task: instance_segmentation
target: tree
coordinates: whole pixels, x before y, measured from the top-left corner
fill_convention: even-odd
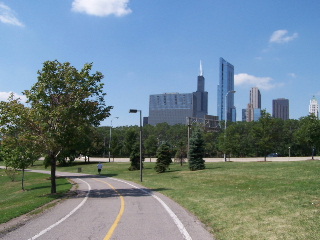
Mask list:
[[[150,163],[151,161],[151,157],[156,155],[157,149],[157,145],[158,143],[156,137],[154,135],[150,135],[144,142],[145,152],[149,157],[150,159]]]
[[[213,157],[217,156],[219,151],[218,149],[219,137],[220,133],[218,132],[204,132],[205,150],[206,155]]]
[[[136,129],[132,127],[128,129],[127,130],[125,134],[124,145],[126,154],[130,155],[132,153],[133,149],[133,148],[138,141],[138,134]]]
[[[168,143],[164,142],[159,147],[157,151],[157,159],[155,167],[156,172],[161,173],[165,172],[169,167],[169,166],[172,162],[170,149],[170,145]]]
[[[262,111],[262,116],[254,127],[253,131],[257,149],[260,150],[258,154],[262,154],[264,157],[265,162],[267,154],[272,153],[270,152],[275,152],[276,149],[280,139],[282,126],[280,124],[281,119],[278,119],[272,118],[270,114],[265,111]]]
[[[308,148],[309,151],[312,150],[312,159],[314,159],[315,149],[320,147],[320,130],[319,132],[320,126],[320,120],[319,120],[313,115],[309,115],[309,116],[301,118],[300,121],[300,128],[297,130],[296,135],[298,141],[300,145],[300,146],[304,146]]]
[[[130,160],[131,164],[129,168],[130,171],[139,170],[140,168],[140,147],[139,143],[136,142],[132,148],[130,156]],[[141,166],[143,169],[143,163],[144,159],[142,156],[142,166]]]
[[[34,141],[27,136],[18,135],[20,136],[8,136],[4,139],[3,144],[1,151],[1,155],[4,160],[6,167],[10,167],[14,169],[14,170],[18,169],[22,169],[22,175],[21,182],[22,190],[25,190],[24,185],[25,169],[34,163],[40,156],[39,152],[37,151],[36,146],[31,143]]]
[[[254,149],[255,144],[254,139],[252,132],[252,129],[256,122],[238,122],[231,124],[226,130],[225,134],[221,134],[220,137],[220,149],[221,149],[227,154],[232,154],[232,156],[237,157],[251,156],[255,154]]]
[[[179,142],[178,143],[176,149],[177,150],[175,154],[175,159],[179,159],[180,164],[182,167],[185,158],[187,157],[187,149],[186,149],[187,147],[185,142],[181,141]]]
[[[203,158],[205,153],[205,149],[204,146],[205,146],[202,134],[199,128],[196,128],[192,135],[190,139],[189,162],[189,169],[192,171],[205,169],[205,162]]]
[[[33,125],[29,119],[32,114],[32,110],[26,107],[20,103],[20,99],[15,99],[13,93],[9,97],[7,102],[3,101],[0,102],[0,129],[1,135],[3,140],[1,144],[1,157],[4,161],[6,166],[14,169],[14,172],[17,168],[22,170],[22,188],[24,191],[24,171],[28,166],[32,165],[34,161],[38,159],[40,155],[39,150],[40,148],[35,139],[34,135],[28,131],[29,127]]]
[[[98,72],[91,75],[92,64],[85,64],[83,68],[79,71],[68,63],[60,63],[57,61],[48,61],[43,64],[42,70],[38,72],[38,81],[33,85],[31,89],[22,92],[27,97],[27,101],[30,105],[30,110],[25,114],[21,111],[17,111],[14,117],[10,109],[1,108],[1,113],[5,116],[5,120],[1,122],[5,124],[4,128],[10,128],[10,126],[23,126],[28,133],[34,136],[34,142],[40,146],[43,154],[49,160],[51,167],[51,193],[56,193],[56,183],[55,179],[56,165],[57,160],[70,148],[70,144],[73,143],[73,148],[77,149],[77,144],[83,137],[90,127],[99,125],[101,121],[110,115],[109,112],[112,108],[111,106],[106,106],[104,98],[103,85],[101,81],[103,77],[102,73]],[[18,109],[20,103],[13,100],[8,103],[14,105]],[[15,117],[20,120],[12,119]]]

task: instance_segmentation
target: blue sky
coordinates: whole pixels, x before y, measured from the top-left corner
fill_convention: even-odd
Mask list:
[[[290,103],[290,118],[297,119],[308,114],[309,101],[314,94],[320,101],[319,71],[320,67],[320,0],[275,0],[271,1],[253,0],[193,0],[183,1],[161,0],[66,0],[62,1],[50,0],[0,0],[0,100],[5,100],[11,91],[19,96],[23,90],[29,89],[37,80],[37,72],[47,60],[67,61],[80,70],[85,63],[93,62],[94,70],[104,73],[104,79],[107,105],[114,106],[111,117],[105,120],[101,125],[109,125],[113,120],[113,126],[134,125],[139,124],[139,114],[128,114],[129,108],[142,110],[142,116],[148,116],[148,107],[149,95],[170,92],[190,93],[196,90],[197,78],[201,59],[206,83],[205,90],[209,92],[209,114],[216,115],[217,107],[218,64],[220,56],[235,66],[235,105],[237,109],[237,120],[241,120],[241,109],[246,107],[249,101],[249,92],[251,87],[259,87],[262,97],[262,107],[272,114],[272,99],[281,98],[288,98]]]

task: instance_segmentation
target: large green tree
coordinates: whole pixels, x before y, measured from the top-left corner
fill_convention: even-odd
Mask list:
[[[320,121],[318,118],[313,115],[309,115],[309,116],[301,118],[300,121],[300,128],[296,131],[295,135],[300,145],[307,149],[308,152],[311,152],[312,156],[312,160],[314,158],[315,150],[315,149],[320,148]]]
[[[268,153],[276,152],[277,148],[281,139],[282,131],[282,121],[283,120],[279,119],[272,118],[270,114],[265,111],[262,111],[262,116],[253,127],[253,133],[255,140],[256,145],[258,152],[259,150],[258,155],[263,155],[266,162],[266,157]]]
[[[77,148],[78,143],[82,142],[84,136],[92,126],[98,126],[102,120],[109,116],[109,112],[112,107],[106,105],[104,98],[103,85],[102,81],[103,77],[102,73],[98,72],[91,74],[92,64],[85,64],[83,68],[79,71],[68,62],[62,63],[56,61],[48,61],[43,64],[42,70],[38,71],[38,81],[34,84],[30,90],[24,91],[30,110],[25,114],[22,110],[15,113],[17,119],[23,119],[25,130],[37,138],[34,138],[37,145],[41,146],[42,154],[48,159],[51,166],[51,193],[56,193],[56,163],[59,158],[66,157],[62,155],[68,150]],[[0,110],[4,116],[8,116],[11,118],[5,118],[6,128],[22,123],[12,119],[11,109],[2,109]],[[7,104],[13,104],[16,110],[21,104],[12,100]]]

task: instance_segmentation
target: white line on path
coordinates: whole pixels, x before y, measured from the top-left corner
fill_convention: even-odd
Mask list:
[[[57,222],[45,229],[41,231],[41,232],[29,239],[27,240],[32,240],[36,239],[58,225],[64,221],[68,218],[74,213],[81,207],[82,207],[87,200],[90,192],[91,190],[91,186],[85,181],[81,179],[77,179],[87,184],[88,188],[88,194],[87,192],[86,196],[79,205],[75,208],[67,215],[61,219]]]
[[[185,228],[183,224],[176,215],[169,207],[166,203],[157,196],[152,193],[145,190],[134,185],[119,179],[113,178],[109,178],[126,184],[127,184],[148,194],[155,198],[164,208],[169,214],[175,223],[181,233],[186,240],[192,240],[191,236],[189,234]]]

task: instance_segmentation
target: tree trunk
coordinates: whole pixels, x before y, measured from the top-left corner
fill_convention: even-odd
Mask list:
[[[51,194],[56,193],[56,159],[54,154],[53,152],[50,156],[51,160]]]

